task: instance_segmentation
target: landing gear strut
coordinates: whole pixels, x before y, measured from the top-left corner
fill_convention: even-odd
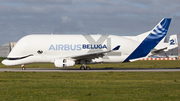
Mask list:
[[[26,70],[25,66],[23,65],[21,65],[22,69],[22,70]]]

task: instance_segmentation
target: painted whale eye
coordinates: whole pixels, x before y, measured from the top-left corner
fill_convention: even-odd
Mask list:
[[[42,50],[38,50],[37,52],[38,54],[42,54],[44,52]]]

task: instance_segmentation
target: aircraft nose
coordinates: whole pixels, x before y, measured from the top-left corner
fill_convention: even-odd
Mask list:
[[[9,64],[7,63],[8,61],[6,59],[1,62],[1,63],[5,65]]]
[[[1,63],[5,65],[5,61],[4,59]]]

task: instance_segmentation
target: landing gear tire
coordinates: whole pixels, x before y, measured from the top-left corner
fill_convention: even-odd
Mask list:
[[[86,70],[90,70],[91,68],[88,66],[86,66]]]
[[[85,68],[86,67],[82,66],[81,65],[80,70],[85,70]]]
[[[85,66],[81,66],[80,69],[81,70],[89,70],[92,69],[88,66],[84,67]]]
[[[26,68],[24,67],[22,67],[22,70],[26,70]]]

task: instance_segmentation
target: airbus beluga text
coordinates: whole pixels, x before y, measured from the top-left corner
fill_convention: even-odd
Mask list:
[[[90,67],[85,65],[91,63],[113,63],[128,62],[136,60],[140,58],[146,57],[157,44],[166,36],[171,20],[170,18],[164,18],[150,31],[144,33],[136,36],[127,37],[127,36],[105,35],[29,35],[24,37],[19,40],[6,59],[2,61],[3,64],[9,66],[18,65],[22,65],[23,69],[27,69],[23,66],[26,64],[35,63],[54,63],[55,67],[65,67],[74,66],[75,64],[79,64],[83,65],[79,68],[83,70],[86,69],[90,69]]]

